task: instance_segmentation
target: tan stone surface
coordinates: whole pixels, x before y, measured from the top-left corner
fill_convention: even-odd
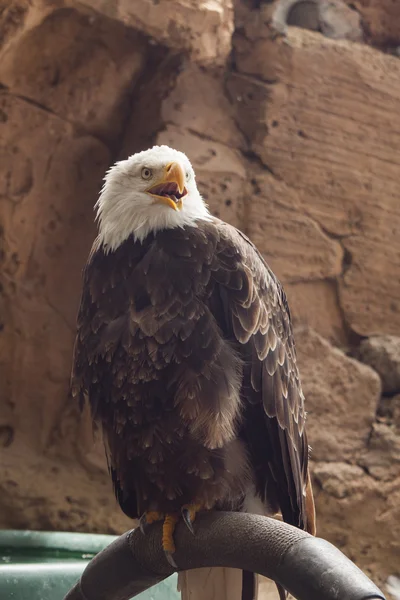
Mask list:
[[[127,26],[141,31],[159,43],[180,51],[189,51],[193,59],[203,63],[223,64],[231,49],[231,37],[233,30],[233,10],[231,0],[160,0],[156,2],[152,0],[118,0],[111,2],[104,0],[83,0],[81,4],[93,8],[95,11],[122,22]],[[76,4],[75,0],[70,0],[69,4]]]
[[[13,2],[2,2],[0,12],[0,52],[3,52],[9,44],[15,44],[20,34],[24,32],[29,26],[28,24],[31,19],[32,12],[36,12],[36,11],[32,10],[32,4],[27,0],[16,0]],[[36,17],[36,19],[42,20],[47,12],[43,6],[42,10],[37,11]]]
[[[399,431],[400,431],[400,394],[398,394],[390,399],[390,414],[394,424],[395,424]]]
[[[12,454],[2,450],[2,457],[0,487],[0,528],[73,531],[117,534],[132,527],[132,523],[119,509],[111,491],[108,473],[84,468],[73,455],[69,460],[64,457],[61,463],[59,458],[43,457],[33,453],[30,446],[18,443],[14,446]]]
[[[386,395],[381,398],[378,409],[378,418],[383,420],[383,422],[387,421],[395,425],[400,432],[400,394],[396,394],[398,395],[390,396]]]
[[[256,179],[256,189],[251,199],[249,208],[250,214],[248,233],[252,240],[266,257],[270,265],[283,281],[291,283],[326,279],[340,275],[342,268],[343,250],[339,242],[328,237],[317,223],[303,213],[296,191],[271,175],[266,175]]]
[[[397,0],[346,0],[349,5],[358,11],[362,18],[367,41],[372,44],[382,48],[394,48],[399,45],[400,15]]]
[[[326,279],[319,281],[309,281],[293,283],[284,282],[285,291],[289,302],[293,322],[294,326],[307,326],[316,331],[331,343],[345,349],[349,343],[349,332],[344,323],[342,313],[338,301],[337,281],[330,279]]]
[[[379,423],[374,423],[366,452],[359,462],[367,471],[371,476],[378,480],[391,481],[400,477],[400,430],[393,424]]]
[[[344,552],[381,585],[386,581],[387,577],[398,572],[398,558],[400,550],[400,495],[398,480],[384,483],[375,480],[356,467],[350,467],[346,464],[336,462],[332,464],[320,463],[314,466],[316,508],[319,519],[318,535],[327,538]]]
[[[384,393],[393,395],[400,392],[400,337],[392,336],[374,336],[361,341],[356,353],[356,357],[362,362],[372,367],[380,375]]]
[[[233,148],[245,148],[246,144],[243,134],[238,130],[235,120],[235,111],[224,90],[223,80],[225,76],[223,69],[206,70],[195,64],[185,62],[184,67],[180,72],[173,88],[162,104],[161,114],[164,123],[186,128],[188,132],[196,135],[205,140],[213,140]]]
[[[380,379],[372,369],[348,357],[344,353],[310,330],[296,330],[296,344],[304,391],[306,397],[308,418],[308,429],[313,459],[317,461],[336,461],[355,460],[366,446],[374,419],[381,391]]]
[[[295,189],[301,210],[319,224],[327,234],[339,240],[346,252],[346,263],[339,281],[340,300],[346,319],[353,330],[362,335],[370,335],[378,332],[395,333],[400,329],[400,313],[398,305],[400,282],[398,271],[400,252],[397,233],[400,223],[398,187],[400,136],[398,129],[400,93],[400,61],[362,45],[329,40],[315,33],[290,28],[286,38],[273,41],[261,31],[255,40],[242,39],[238,44],[238,65],[244,76],[244,88],[258,87],[265,99],[256,112],[250,108],[255,94],[247,104],[245,96],[238,105],[243,127],[252,134],[256,122],[261,121],[260,131],[253,137],[252,148],[278,179]],[[268,84],[248,79],[249,75],[276,82]]]
[[[121,112],[126,112],[131,90],[141,72],[150,50],[143,36],[129,30],[121,23],[93,17],[65,7],[50,14],[36,25],[20,35],[19,43],[10,47],[3,53],[0,65],[0,80],[15,96],[25,98],[103,140],[115,142],[121,134]]]
[[[233,9],[231,0],[115,0],[111,2],[106,0],[21,0],[14,0],[3,7],[0,16],[0,43],[7,45],[10,40],[14,41],[22,31],[35,27],[47,16],[59,12],[66,14],[71,8],[90,17],[89,30],[99,19],[113,27],[113,22],[124,26],[128,34],[134,30],[146,36],[152,45],[164,45],[174,51],[188,53],[194,61],[204,64],[223,65],[231,50],[231,37],[233,30]]]
[[[6,402],[13,407],[15,424],[19,434],[28,436],[31,441],[44,445],[62,404],[66,398],[74,327],[81,280],[82,259],[90,247],[89,233],[93,234],[93,203],[109,158],[109,151],[99,141],[86,135],[77,135],[69,123],[7,93],[0,96],[1,109],[6,118],[2,126],[1,195],[1,219],[4,231],[3,288],[7,309],[3,333],[3,378],[6,388]],[[37,430],[32,425],[33,421],[37,423]]]

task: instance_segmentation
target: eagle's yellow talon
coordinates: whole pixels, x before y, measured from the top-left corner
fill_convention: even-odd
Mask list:
[[[202,508],[199,504],[187,504],[182,506],[182,510],[188,511],[188,514],[192,523],[195,519],[197,514]]]
[[[146,520],[148,524],[152,524],[153,523],[164,519],[164,513],[163,513],[156,511],[150,511],[145,513],[146,516]]]
[[[144,513],[140,520],[140,529],[144,534],[146,527],[158,521],[163,520],[162,537],[162,547],[168,561],[174,568],[178,568],[173,557],[176,550],[174,539],[174,534],[175,528],[181,516],[189,529],[194,535],[194,531],[192,525],[198,512],[203,508],[199,505],[195,504],[187,504],[182,506],[181,515],[178,513],[167,513],[165,514],[158,511],[149,511]]]
[[[162,538],[162,546],[165,553],[172,554],[175,552],[175,545],[173,537],[175,527],[179,519],[178,515],[173,513],[168,513],[165,517],[163,525]]]
[[[146,530],[146,529],[149,525],[153,523],[164,519],[164,513],[163,513],[156,511],[148,511],[143,514],[139,521],[140,530],[141,530],[144,535]]]
[[[188,504],[182,506],[181,513],[184,521],[186,525],[193,535],[194,535],[193,523],[196,517],[197,513],[201,510],[201,506],[197,504]]]

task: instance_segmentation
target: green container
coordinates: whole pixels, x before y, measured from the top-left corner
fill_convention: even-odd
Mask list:
[[[0,532],[0,598],[12,600],[62,600],[67,592],[79,579],[88,562],[99,552],[117,538],[113,536],[105,535],[59,532],[44,532],[7,530]],[[180,596],[177,591],[177,577],[174,575],[138,596],[139,600],[178,600]]]

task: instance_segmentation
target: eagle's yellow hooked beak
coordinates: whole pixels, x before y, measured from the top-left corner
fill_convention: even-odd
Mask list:
[[[166,205],[177,211],[182,210],[182,200],[187,194],[187,190],[185,186],[185,174],[183,169],[179,163],[175,162],[171,162],[165,166],[162,180],[148,188],[146,192],[155,198],[155,202]]]

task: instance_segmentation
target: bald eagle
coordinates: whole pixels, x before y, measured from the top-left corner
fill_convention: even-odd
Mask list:
[[[280,512],[286,522],[315,534],[314,504],[308,468],[309,449],[305,429],[304,398],[300,381],[288,304],[282,286],[252,242],[240,231],[211,215],[198,190],[194,171],[186,154],[165,146],[157,146],[118,162],[109,170],[96,207],[99,231],[85,267],[73,362],[72,391],[82,404],[88,399],[93,419],[102,429],[114,489],[121,508],[132,519],[140,518],[143,529],[155,520],[163,520],[163,547],[168,559],[174,564],[174,527],[181,516],[192,530],[197,511],[214,509],[257,512],[270,515]],[[243,597],[240,584],[236,597]],[[198,591],[197,598],[210,598]],[[234,598],[232,590],[225,597]]]

